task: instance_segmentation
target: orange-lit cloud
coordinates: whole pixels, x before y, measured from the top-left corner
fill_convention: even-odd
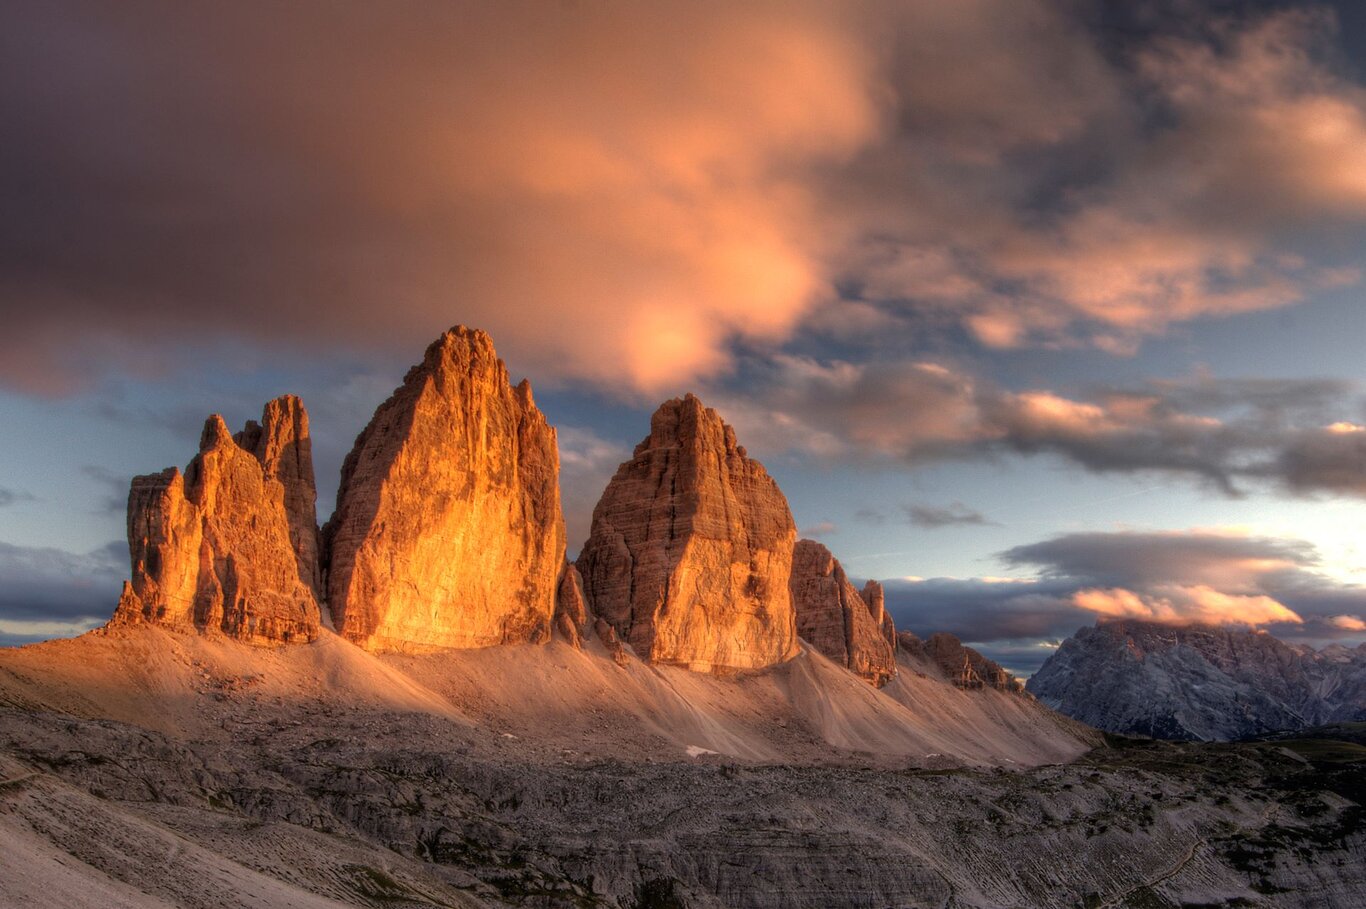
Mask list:
[[[1339,615],[1328,618],[1328,624],[1339,629],[1351,632],[1366,632],[1366,620],[1354,615]]]
[[[285,355],[341,347],[408,351],[456,321],[487,327],[519,370],[653,397],[728,371],[738,348],[771,354],[800,335],[879,341],[966,333],[988,347],[1089,344],[1120,354],[1174,322],[1281,306],[1360,277],[1352,264],[1293,251],[1287,236],[1366,223],[1366,91],[1327,63],[1334,25],[1325,14],[1250,15],[1110,49],[1068,4],[1034,0],[701,3],[678,5],[613,3],[292,4],[266,17],[251,9],[122,4],[119,17],[33,5],[8,15],[3,52],[12,92],[0,94],[9,140],[0,152],[0,193],[7,199],[0,256],[0,382],[48,391],[97,366],[147,369],[147,353],[246,338]]]
[[[1204,585],[1188,586],[1164,586],[1149,594],[1141,594],[1121,588],[1082,590],[1073,595],[1073,602],[1078,608],[1108,618],[1126,618],[1180,625],[1190,624],[1237,625],[1258,626],[1271,623],[1303,624],[1300,616],[1282,604],[1265,595],[1227,594]]]

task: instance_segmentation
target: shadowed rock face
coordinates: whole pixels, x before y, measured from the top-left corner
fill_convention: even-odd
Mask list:
[[[761,668],[785,661],[797,653],[795,617],[788,588],[796,530],[787,502],[764,468],[737,445],[733,430],[693,395],[663,403],[652,417],[650,436],[636,447],[633,458],[620,466],[594,512],[591,534],[578,561],[590,607],[645,659],[707,671]]]
[[[312,641],[319,629],[319,608],[316,595],[317,528],[311,513],[315,496],[305,413],[298,399],[288,396],[267,404],[261,424],[251,423],[235,440],[218,414],[207,420],[198,453],[182,475],[176,468],[134,478],[129,496],[128,525],[132,577],[125,585],[113,622],[145,621],[177,628],[222,632],[233,637],[259,643]]]
[[[1027,688],[1045,704],[1102,730],[1184,740],[1228,740],[1331,722],[1366,720],[1366,644],[1352,650],[1337,644],[1320,651],[1284,643],[1271,635],[1243,628],[1196,625],[1182,627],[1131,620],[1113,620],[1080,630],[1060,647],[1030,680]]]
[[[801,540],[796,544],[790,581],[792,600],[796,615],[798,635],[826,656],[880,687],[896,674],[894,646],[883,633],[883,620],[891,621],[884,611],[877,614],[848,579],[841,565],[824,545],[812,540]],[[873,592],[880,594],[882,588],[878,584]]]
[[[580,649],[587,632],[590,622],[582,580],[574,563],[568,563],[565,568],[558,590],[554,623],[555,631],[575,648]]]
[[[458,326],[435,341],[358,438],[343,467],[337,512],[326,528],[329,605],[338,630],[355,643],[375,651],[473,647],[543,640],[549,634],[566,546],[558,485],[558,455],[555,432],[535,405],[527,381],[514,388],[486,333]]]
[[[961,688],[969,689],[987,687],[1010,692],[1019,691],[1019,686],[1014,676],[998,664],[984,656],[973,648],[964,646],[956,636],[945,633],[935,633],[920,645],[922,652],[937,665],[941,672],[954,684]]]

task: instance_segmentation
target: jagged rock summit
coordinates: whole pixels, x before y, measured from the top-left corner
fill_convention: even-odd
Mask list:
[[[788,588],[796,530],[786,499],[766,471],[737,444],[733,429],[693,395],[663,403],[652,417],[650,435],[637,446],[631,459],[620,466],[594,511],[591,533],[577,562],[589,604],[596,614],[644,659],[707,671],[758,669],[786,661],[798,652],[795,615]]]
[[[220,415],[211,415],[204,428],[198,453],[182,474],[175,468],[133,479],[128,504],[128,533],[132,571],[112,621],[115,625],[146,622],[187,630],[218,632],[256,644],[311,641],[318,633],[320,613],[317,597],[317,527],[313,512],[315,497],[307,417],[300,399],[288,395],[267,404],[260,424],[252,422],[234,438]]]
[[[792,600],[796,615],[798,635],[826,656],[880,688],[896,674],[895,638],[884,635],[884,626],[893,630],[890,616],[886,614],[881,585],[870,581],[865,590],[871,597],[867,601],[848,579],[842,566],[824,545],[812,540],[801,540],[796,544],[790,581]]]
[[[411,651],[541,641],[549,635],[565,552],[565,534],[560,501],[556,433],[535,405],[528,381],[513,387],[487,333],[457,325],[428,347],[423,361],[410,370],[401,386],[377,411],[344,463],[336,513],[325,529],[328,603],[339,632],[367,649]]]
[[[1110,620],[1078,631],[1057,650],[1029,680],[1028,690],[1050,707],[1105,731],[1184,740],[1229,740],[1328,723],[1366,720],[1366,644],[1354,649],[1337,646],[1319,650],[1287,644],[1266,633],[1240,627],[1201,625],[1178,626],[1133,620]]]

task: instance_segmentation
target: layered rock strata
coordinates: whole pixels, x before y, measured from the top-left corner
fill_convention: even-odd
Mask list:
[[[797,653],[796,622],[788,586],[796,529],[786,500],[766,471],[737,444],[733,429],[693,395],[665,402],[652,417],[650,435],[636,447],[632,459],[620,465],[594,512],[590,536],[577,563],[592,610],[644,659],[707,671],[757,669],[785,661]]]
[[[199,452],[182,474],[175,468],[133,479],[127,508],[132,580],[126,582],[113,623],[149,622],[182,629],[218,632],[257,644],[310,641],[318,634],[320,611],[316,595],[317,529],[311,511],[315,496],[306,415],[298,398],[287,397],[268,403],[260,424],[252,423],[234,439],[220,415],[211,416],[204,427]]]
[[[548,637],[565,553],[565,535],[560,503],[556,435],[534,403],[529,382],[513,387],[487,333],[458,326],[433,343],[391,397],[380,406],[344,463],[336,513],[326,528],[328,602],[338,631],[367,649],[413,651],[539,641]]]
[[[880,688],[896,674],[894,636],[890,641],[884,632],[884,621],[891,623],[883,608],[874,609],[848,579],[841,565],[824,545],[812,540],[800,540],[795,547],[789,586],[796,615],[798,635],[826,656]],[[882,607],[881,586],[871,582],[865,590],[877,595],[877,606]]]

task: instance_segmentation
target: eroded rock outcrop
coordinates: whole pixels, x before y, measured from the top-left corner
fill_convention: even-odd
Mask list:
[[[133,479],[128,504],[128,530],[132,575],[125,585],[113,623],[149,622],[177,628],[217,632],[255,643],[304,642],[317,636],[320,614],[316,593],[317,528],[310,511],[315,497],[305,412],[297,397],[272,400],[261,419],[234,439],[220,415],[211,416],[204,427],[199,452],[182,474],[175,468]]]
[[[734,431],[693,395],[663,403],[652,417],[650,435],[636,447],[633,457],[619,467],[594,512],[591,534],[578,561],[591,608],[645,659],[708,671],[763,668],[789,659],[797,653],[796,626],[788,585],[796,530],[786,499],[761,465],[736,443]]]
[[[875,622],[878,626],[882,635],[894,652],[898,647],[898,634],[893,620],[885,605],[885,591],[881,583],[875,580],[868,580],[862,591],[862,596],[870,611]]]
[[[513,387],[487,333],[458,326],[433,343],[361,434],[343,467],[337,511],[326,530],[329,605],[339,632],[373,651],[473,647],[544,640],[549,634],[566,546],[558,485],[558,453],[555,433],[534,403],[529,382]]]
[[[848,579],[841,565],[824,545],[812,540],[801,540],[795,546],[790,587],[796,617],[798,635],[826,656],[880,687],[896,674],[894,645],[883,632],[884,618],[888,621],[880,595],[875,610]],[[881,594],[880,584],[869,593]]]
[[[577,649],[581,647],[590,623],[590,619],[581,578],[574,563],[568,563],[565,568],[558,590],[554,619],[554,628],[557,633]]]
[[[924,652],[950,681],[958,687],[968,689],[988,687],[1009,692],[1020,691],[1019,683],[1012,674],[974,649],[963,645],[955,635],[944,633],[935,633],[922,643]]]

